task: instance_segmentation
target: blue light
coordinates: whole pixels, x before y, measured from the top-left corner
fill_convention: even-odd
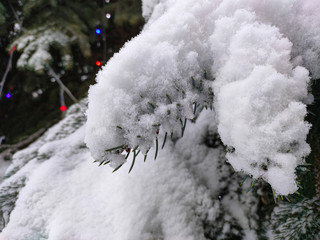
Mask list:
[[[101,29],[97,28],[95,31],[97,35],[98,33],[98,36],[101,32]]]
[[[6,96],[7,99],[11,98],[12,95],[9,93],[7,93]]]

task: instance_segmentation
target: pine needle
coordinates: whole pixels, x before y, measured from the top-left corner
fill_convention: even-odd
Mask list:
[[[198,89],[201,93],[203,89],[203,80],[200,80],[200,84]]]
[[[194,105],[194,112],[193,112],[195,116],[196,114],[197,106],[197,102],[195,102]]]
[[[132,152],[136,151],[138,149],[139,145],[135,147]]]
[[[253,179],[251,184],[246,193],[250,192],[254,186],[256,181],[256,179]]]
[[[117,170],[121,168],[123,164],[121,164],[113,170],[112,173],[116,172]]]
[[[115,150],[120,149],[124,147],[124,145],[123,145],[109,149],[105,150],[107,152]]]
[[[172,101],[169,95],[167,93],[166,96],[171,104],[172,104]]]
[[[128,158],[131,152],[130,150],[129,150],[125,158],[126,160]]]
[[[276,205],[277,203],[277,196],[273,189],[272,188],[273,196],[273,198]]]
[[[156,160],[158,153],[158,139],[156,136],[156,147],[155,156],[154,160]]]
[[[101,161],[103,162],[99,162],[101,163],[97,166],[101,166],[105,161]]]
[[[135,164],[135,160],[137,155],[135,151],[135,149],[133,152],[134,154],[132,163],[128,173],[130,173],[133,168],[134,164]]]
[[[250,175],[246,175],[240,184],[240,186],[242,186],[249,176]]]
[[[315,114],[309,110],[308,109],[308,113],[309,113],[314,116],[316,117],[316,114]]]
[[[195,89],[195,81],[193,77],[191,78],[192,82],[192,85]]]
[[[187,119],[185,119],[184,122],[182,129],[182,138],[184,136],[184,132],[186,127]]]
[[[157,108],[150,102],[147,103],[154,109]]]
[[[164,140],[162,146],[162,150],[164,148],[167,138],[167,131],[165,134]]]
[[[144,162],[146,162],[148,152],[150,151],[148,150],[147,150],[145,155],[144,158]]]

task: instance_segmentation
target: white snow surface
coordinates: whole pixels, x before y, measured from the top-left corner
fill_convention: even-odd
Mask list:
[[[97,75],[97,84],[91,87],[89,93],[89,105],[85,140],[94,158],[98,161],[111,161],[111,166],[116,167],[126,162],[124,155],[116,154],[127,149],[140,149],[144,155],[152,147],[158,138],[157,131],[171,133],[176,138],[180,137],[185,120],[196,117],[200,108],[213,106],[217,123],[222,142],[228,147],[227,159],[236,171],[243,171],[257,178],[262,178],[269,182],[277,194],[286,195],[297,191],[295,168],[302,163],[310,151],[306,138],[310,125],[304,121],[307,103],[313,98],[308,95],[309,74],[315,78],[320,77],[320,38],[320,6],[319,1],[309,0],[268,0],[264,1],[248,0],[145,0],[143,4],[143,12],[148,21],[141,34],[126,44],[103,68]],[[113,151],[106,151],[116,147],[120,147]]]
[[[14,209],[6,220],[7,224],[0,235],[0,240],[37,240],[41,239],[56,240],[86,240],[90,239],[133,240],[150,240],[154,239],[173,240],[198,240],[205,239],[203,224],[217,232],[215,236],[236,232],[241,235],[238,230],[226,229],[225,225],[235,221],[243,231],[243,239],[249,239],[255,235],[256,221],[255,223],[257,201],[251,193],[239,197],[236,192],[242,191],[237,177],[232,176],[232,171],[226,166],[222,147],[209,148],[202,144],[208,132],[215,133],[216,125],[210,120],[215,113],[208,111],[203,111],[195,124],[190,124],[183,139],[179,140],[174,147],[169,140],[156,161],[149,157],[145,163],[142,155],[138,155],[133,171],[128,175],[129,164],[124,166],[114,173],[110,167],[94,165],[90,153],[83,143],[84,135],[84,118],[78,106],[73,106],[68,111],[66,118],[52,128],[42,137],[26,149],[15,154],[13,162],[7,172],[7,177],[0,186],[1,213],[5,213],[6,205],[3,200],[9,192],[8,187],[20,186]],[[230,189],[227,195],[218,196],[220,191]],[[229,211],[230,205],[238,207]],[[243,187],[245,193],[249,185]],[[222,177],[228,181],[219,181]],[[149,154],[154,154],[153,149]]]
[[[150,0],[148,1],[143,1],[142,4],[142,13],[143,17],[147,19],[150,18],[151,15],[154,11],[154,7],[158,5],[160,1],[161,0]]]

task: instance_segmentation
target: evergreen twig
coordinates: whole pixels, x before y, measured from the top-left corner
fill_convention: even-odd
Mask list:
[[[167,137],[167,133],[166,131],[164,138],[164,139],[162,146],[162,150],[164,148],[166,141]]]
[[[158,139],[156,136],[156,147],[155,156],[154,160],[156,160],[158,153]]]

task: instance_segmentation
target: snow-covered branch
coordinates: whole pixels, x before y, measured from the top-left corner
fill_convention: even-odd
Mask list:
[[[315,22],[320,23],[320,19],[317,15],[320,5],[310,1],[277,1],[271,0],[266,2],[241,0],[237,1],[225,0],[208,1],[202,0],[195,1],[187,0],[164,0],[160,1],[144,1],[143,6],[144,16],[149,19],[141,34],[126,44],[97,75],[97,84],[90,89],[86,141],[94,158],[99,161],[111,161],[112,167],[117,167],[125,162],[124,149],[139,149],[145,154],[159,138],[157,130],[179,136],[184,124],[185,119],[193,119],[203,107],[209,107],[213,104],[218,124],[218,131],[228,150],[227,158],[235,170],[245,172],[256,178],[262,178],[269,182],[278,194],[286,195],[296,191],[295,169],[311,151],[305,139],[311,126],[304,121],[307,104],[312,102],[312,96],[308,96],[309,70],[313,77],[319,76],[319,57],[319,43],[320,31],[314,27],[311,31],[309,26],[316,26]]]

